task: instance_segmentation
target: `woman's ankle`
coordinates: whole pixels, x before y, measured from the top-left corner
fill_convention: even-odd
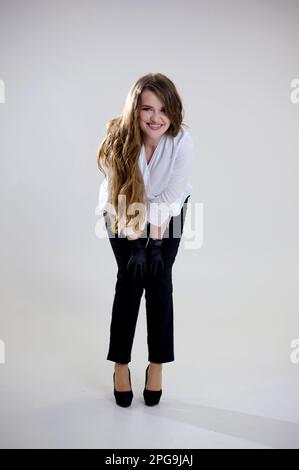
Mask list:
[[[115,363],[115,369],[124,369],[122,370],[128,369],[128,364],[119,363]]]
[[[162,369],[162,364],[164,363],[156,363],[150,362],[149,366],[150,365],[154,370],[154,368],[158,369]]]

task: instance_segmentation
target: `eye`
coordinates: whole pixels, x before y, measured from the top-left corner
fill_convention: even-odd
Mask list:
[[[145,107],[147,108],[142,108],[142,110],[148,110],[151,108]],[[165,108],[162,108],[161,110],[164,114],[165,112]]]

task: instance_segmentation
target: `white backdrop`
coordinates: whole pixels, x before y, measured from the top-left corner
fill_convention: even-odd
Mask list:
[[[0,365],[0,447],[165,447],[299,447],[299,363],[291,361],[291,341],[299,337],[298,247],[299,103],[291,97],[291,80],[298,79],[299,5],[297,1],[177,0],[47,1],[0,0],[0,78],[5,99],[0,99],[1,239],[1,297],[0,338],[5,346],[5,362]],[[202,226],[203,244],[195,249],[188,249],[183,237],[173,270],[175,327],[175,362],[163,366],[163,399],[156,410],[146,410],[141,400],[147,358],[145,304],[143,297],[133,347],[131,369],[135,400],[124,417],[116,407],[112,393],[112,363],[107,360],[110,321],[117,266],[108,239],[99,239],[95,233],[98,190],[103,177],[96,167],[96,152],[108,119],[120,114],[129,88],[136,79],[149,72],[161,72],[174,81],[182,98],[185,111],[184,121],[188,124],[196,147],[188,219],[199,203],[203,209]]]

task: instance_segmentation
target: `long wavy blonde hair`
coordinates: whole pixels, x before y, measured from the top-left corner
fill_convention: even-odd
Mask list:
[[[139,122],[139,115],[142,101],[141,97],[143,90],[152,90],[160,100],[165,108],[165,112],[170,121],[170,125],[165,134],[175,137],[178,133],[181,125],[185,125],[183,121],[183,108],[181,99],[173,82],[161,73],[150,73],[141,77],[131,86],[126,99],[122,114],[108,121],[106,128],[106,135],[99,145],[97,155],[97,162],[99,170],[108,178],[108,183],[109,192],[108,201],[114,207],[115,213],[112,219],[110,213],[111,228],[114,233],[118,233],[118,226],[120,222],[120,214],[118,214],[118,196],[124,194],[127,208],[133,203],[141,203],[138,208],[143,207],[137,222],[142,225],[146,220],[145,203],[145,189],[142,175],[138,163],[143,140]],[[132,220],[135,216],[126,213],[121,220],[127,226],[132,225]],[[140,228],[136,223],[133,229],[138,231]]]

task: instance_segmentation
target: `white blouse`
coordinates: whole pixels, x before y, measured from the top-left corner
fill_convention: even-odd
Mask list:
[[[193,188],[190,181],[193,156],[193,140],[189,131],[181,125],[178,135],[174,137],[163,134],[160,139],[148,164],[146,157],[144,143],[142,145],[138,163],[143,177],[145,187],[146,197],[145,204],[146,208],[147,222],[157,226],[161,226],[169,216],[174,216],[179,215],[185,200],[191,193]],[[109,173],[100,186],[98,204],[95,211],[96,215],[102,217],[105,211],[111,211],[111,207],[108,203],[108,195]],[[124,228],[124,235],[131,235],[135,233],[131,227]]]

